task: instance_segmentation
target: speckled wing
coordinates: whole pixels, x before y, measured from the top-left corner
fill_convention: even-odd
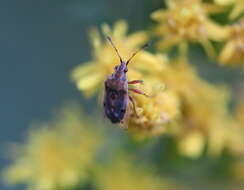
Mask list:
[[[104,111],[106,116],[110,119],[112,123],[118,123],[122,121],[125,115],[127,107],[128,102],[128,98],[127,93],[125,90],[115,90],[107,87],[106,89],[105,87],[104,102]]]

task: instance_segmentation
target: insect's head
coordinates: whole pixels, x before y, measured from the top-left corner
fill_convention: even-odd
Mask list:
[[[107,38],[110,43],[115,50],[120,60],[120,65],[119,65],[115,67],[115,71],[122,72],[127,72],[128,70],[127,71],[127,66],[134,56],[140,51],[145,48],[149,46],[149,44],[146,44],[132,54],[132,55],[125,63],[123,60],[119,53],[119,52],[114,44],[112,40],[108,35]]]
[[[128,71],[126,62],[122,61],[121,63],[120,61],[120,65],[115,66],[115,72],[122,72],[126,73]]]

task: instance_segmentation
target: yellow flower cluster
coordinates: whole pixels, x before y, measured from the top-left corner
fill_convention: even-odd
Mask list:
[[[204,48],[208,55],[213,57],[216,54],[210,40],[221,41],[226,35],[226,31],[219,25],[207,17],[209,13],[218,12],[218,8],[205,4],[200,0],[166,0],[167,5],[167,9],[161,9],[156,11],[152,13],[152,18],[158,22],[155,32],[161,39],[157,44],[158,48],[163,50],[174,46],[178,46],[180,51],[180,55],[186,56],[187,51],[188,47],[188,42],[195,43],[200,43]]]
[[[136,105],[137,115],[133,113],[129,116],[127,126],[128,124],[128,130],[133,133],[139,137],[143,137],[162,134],[161,133],[165,132],[167,124],[179,117],[179,112],[180,104],[179,100],[177,96],[174,92],[169,90],[162,91],[156,92],[160,89],[160,84],[152,84],[156,86],[146,85],[142,88],[146,91],[152,94],[156,93],[154,97],[150,98],[139,95],[133,95],[136,101]],[[152,80],[148,79],[148,82],[152,83]]]
[[[228,35],[226,44],[223,49],[219,57],[219,59],[220,63],[225,64],[234,64],[238,63],[243,64],[244,62],[244,17],[240,22],[228,27],[229,31],[229,35]]]
[[[66,107],[59,113],[53,121],[39,125],[37,128],[33,129],[27,137],[26,143],[14,146],[13,153],[13,162],[11,166],[4,171],[4,177],[7,184],[18,184],[23,183],[28,185],[28,189],[35,190],[49,190],[71,188],[76,186],[87,179],[89,171],[94,159],[94,155],[99,144],[100,136],[97,131],[93,132],[91,127],[84,118],[79,109],[74,106],[69,107]]]
[[[207,139],[210,129],[215,126],[224,124],[226,121],[225,117],[227,110],[228,94],[228,90],[224,87],[210,84],[199,77],[195,69],[189,64],[185,61],[179,60],[177,61],[171,62],[166,70],[162,73],[161,78],[164,82],[167,87],[177,93],[178,97],[180,97],[180,112],[181,117],[177,120],[177,124],[174,128],[173,126],[172,129],[173,134],[179,137],[179,145],[180,151],[186,155],[191,156],[189,155],[195,156],[199,155],[202,151],[206,142],[205,139]],[[171,128],[168,129],[171,131]]]
[[[219,5],[226,6],[233,6],[233,7],[229,16],[229,18],[233,20],[234,19],[235,19],[239,16],[243,14],[244,10],[244,1],[242,0],[214,0],[215,3]]]
[[[215,47],[213,45],[212,40],[216,43],[224,43],[226,44],[218,56],[218,61],[223,64],[229,64],[244,63],[244,53],[243,49],[244,45],[243,28],[243,21],[241,16],[240,21],[235,24],[228,23],[225,25],[221,25],[209,17],[209,15],[216,14],[225,10],[220,6],[225,5],[232,5],[234,6],[230,14],[230,18],[235,19],[244,13],[244,0],[215,0],[216,6],[215,4],[205,3],[201,0],[166,0],[167,9],[160,9],[152,13],[152,18],[158,23],[154,31],[155,34],[160,38],[157,44],[157,47],[162,50],[168,49],[176,46],[179,50],[179,55],[185,57],[187,56],[189,42],[201,44],[207,53],[209,57],[213,58],[217,56]]]

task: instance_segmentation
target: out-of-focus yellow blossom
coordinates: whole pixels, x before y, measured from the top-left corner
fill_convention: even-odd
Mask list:
[[[244,155],[244,118],[243,120],[244,112],[244,106],[243,102],[239,102],[241,103],[237,106],[235,114],[231,114],[232,118],[230,119],[229,126],[227,129],[228,131],[227,146],[231,153],[234,155],[243,157]]]
[[[233,130],[231,126],[230,122],[228,119],[229,116],[227,114],[225,118],[224,115],[221,117],[216,117],[208,131],[208,136],[207,134],[208,142],[207,151],[210,156],[215,157],[220,156],[222,152],[227,146],[228,139],[231,134],[232,134],[231,131]]]
[[[200,156],[203,150],[205,144],[209,143],[210,153],[214,155],[218,155],[222,151],[226,144],[225,143],[227,137],[224,130],[218,133],[217,131],[223,127],[227,127],[227,118],[228,114],[229,91],[224,87],[212,84],[200,78],[194,67],[185,60],[179,59],[180,60],[171,61],[160,55],[153,55],[148,53],[138,59],[139,63],[143,63],[142,59],[147,60],[143,65],[138,64],[138,70],[147,64],[153,65],[147,71],[144,78],[145,84],[140,88],[148,94],[152,94],[152,98],[148,98],[140,95],[133,95],[134,98],[137,104],[137,111],[140,117],[138,118],[134,115],[130,116],[128,124],[128,128],[136,134],[144,136],[157,135],[167,131],[178,138],[180,152],[186,156],[195,157]],[[163,84],[165,86],[165,90],[159,90],[154,88]],[[147,55],[148,59],[145,59],[145,55]],[[154,96],[156,91],[156,96]]]
[[[133,98],[135,99],[136,104],[136,108],[138,116],[134,113],[129,116],[128,121],[128,130],[134,133],[138,138],[143,137],[149,136],[158,135],[166,131],[166,124],[167,124],[175,120],[179,116],[180,112],[180,104],[179,99],[176,93],[170,90],[166,89],[164,91],[164,84],[155,79],[151,78],[144,78],[145,82],[141,89],[152,97],[146,97],[138,94],[133,94]]]
[[[208,13],[214,12],[213,6],[208,6],[200,0],[166,0],[167,5],[167,9],[161,9],[156,11],[152,13],[152,18],[159,23],[155,30],[155,33],[162,38],[157,45],[159,49],[167,49],[175,46],[179,47],[180,54],[185,56],[188,48],[188,42],[196,43],[200,43],[208,54],[210,56],[214,56],[215,53],[210,40],[219,41],[223,40],[226,36],[228,32],[222,27],[208,18]],[[216,7],[216,11],[218,10]]]
[[[102,25],[102,29],[104,36],[101,36],[97,29],[91,30],[90,35],[93,48],[92,52],[93,56],[92,60],[88,62],[82,64],[73,70],[71,77],[75,82],[77,86],[85,95],[89,96],[93,94],[98,89],[103,86],[103,84],[108,75],[111,75],[114,70],[115,65],[119,65],[119,59],[115,51],[107,41],[105,38],[106,36],[110,36],[120,53],[122,57],[126,60],[142,45],[148,40],[147,34],[143,31],[139,31],[129,35],[127,35],[128,25],[124,20],[119,20],[121,21],[116,22],[112,29],[106,24]],[[137,56],[130,62],[128,76],[133,75],[133,78],[141,77],[131,69],[136,61],[137,57],[144,53],[140,51],[140,55]]]
[[[164,81],[166,87],[171,90],[176,92],[180,96],[181,100],[182,117],[184,117],[184,121],[188,123],[189,128],[206,128],[209,118],[214,117],[217,113],[220,114],[225,113],[226,107],[226,103],[229,97],[228,92],[224,87],[213,85],[204,80],[200,78],[193,66],[182,60],[179,60],[172,62],[166,66],[160,77],[162,81]]]
[[[233,7],[231,12],[229,16],[229,18],[233,20],[234,19],[235,19],[239,16],[244,13],[244,1],[242,0],[214,0],[216,4],[226,6],[232,5]]]
[[[49,190],[70,188],[83,182],[88,176],[88,172],[93,163],[94,154],[99,143],[98,140],[100,135],[94,131],[84,118],[79,109],[72,107],[65,107],[63,111],[59,113],[53,121],[41,125],[37,128],[32,130],[27,137],[26,143],[21,145],[16,145],[14,152],[13,163],[4,171],[5,181],[9,184],[18,184],[20,183],[27,184],[29,190]]]
[[[227,140],[226,147],[227,145],[228,151],[229,149],[231,153],[236,156],[244,156],[244,125],[237,121],[238,120],[233,120],[228,131],[229,133]]]
[[[219,59],[220,63],[225,64],[236,64],[238,63],[243,64],[244,62],[244,17],[240,22],[235,24],[231,26],[229,26],[230,33],[227,39],[227,41],[219,57]]]
[[[144,190],[167,190],[180,189],[174,185],[172,185],[165,179],[154,174],[151,170],[152,169],[146,169],[148,168],[142,166],[141,163],[136,165],[132,163],[129,159],[123,158],[123,161],[122,159],[116,162],[111,162],[114,163],[105,168],[101,168],[101,170],[97,172],[96,179],[96,186],[97,186],[99,190],[133,190],[137,189]]]
[[[194,131],[185,137],[181,138],[180,137],[178,144],[179,142],[179,149],[180,153],[186,156],[194,158],[200,156],[202,152],[205,144],[203,134],[202,134],[198,131]]]
[[[158,79],[164,81],[166,88],[175,93],[179,99],[180,105],[180,117],[175,120],[177,124],[169,128],[168,127],[169,132],[176,136],[179,140],[179,149],[181,153],[192,157],[199,156],[208,140],[212,128],[217,126],[222,127],[226,121],[227,104],[229,100],[229,92],[225,87],[213,85],[200,78],[193,66],[183,60],[176,60],[165,64],[161,72],[161,75],[158,75]],[[216,147],[211,150],[217,152],[220,147]],[[216,143],[217,138],[212,141],[212,143]]]
[[[227,105],[223,106],[222,110],[223,110],[221,115],[219,117],[215,117],[215,122],[213,126],[209,129],[208,138],[209,138],[208,143],[208,150],[211,155],[219,155],[223,149],[224,148],[225,148],[233,155],[238,156],[236,157],[244,156],[244,121],[243,117],[244,113],[244,105],[243,103],[239,103],[236,109],[236,112],[231,112],[227,109]]]

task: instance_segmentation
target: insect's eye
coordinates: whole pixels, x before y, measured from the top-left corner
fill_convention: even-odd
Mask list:
[[[125,109],[121,109],[121,112],[124,113],[125,113],[126,110]]]
[[[128,72],[128,70],[129,69],[125,68],[124,73]]]
[[[114,66],[116,67],[113,69],[117,70],[118,68],[118,66]]]

